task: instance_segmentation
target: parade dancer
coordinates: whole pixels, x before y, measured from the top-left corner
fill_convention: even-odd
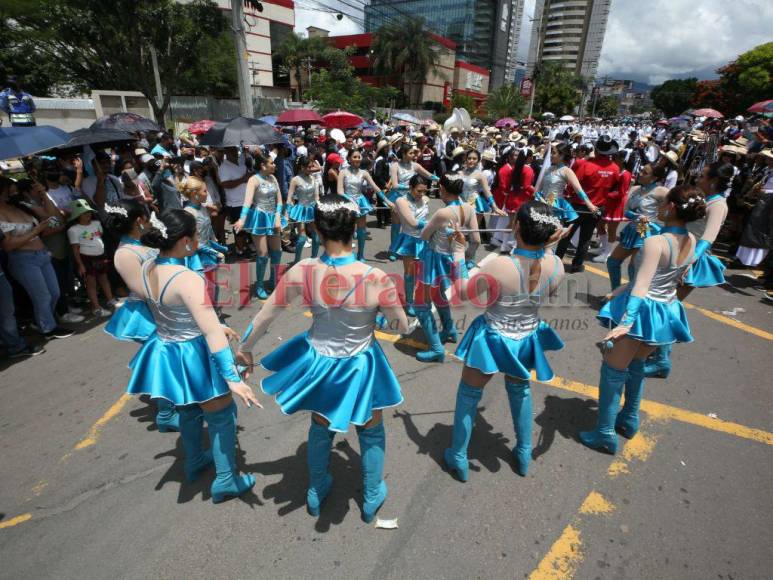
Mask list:
[[[625,218],[624,214],[632,179],[632,174],[629,168],[634,161],[627,162],[628,151],[622,150],[615,154],[614,159],[620,170],[618,187],[608,193],[603,209],[602,220],[599,225],[599,239],[601,246],[601,252],[590,261],[597,263],[606,263],[611,253],[613,244],[617,242],[617,232],[619,225]]]
[[[574,172],[568,165],[572,158],[572,150],[570,146],[563,144],[551,146],[550,161],[550,166],[543,178],[541,190],[535,194],[535,198],[554,208],[554,213],[565,226],[577,220],[579,215],[572,205],[565,199],[565,192],[570,186],[592,214],[599,210],[588,198]]]
[[[255,484],[254,476],[238,474],[235,461],[236,429],[236,406],[230,393],[237,395],[248,406],[260,404],[252,390],[242,380],[234,364],[234,358],[224,331],[215,312],[206,299],[206,283],[202,276],[185,266],[185,259],[195,253],[197,244],[196,221],[191,214],[183,210],[168,210],[159,218],[151,217],[152,229],[141,237],[142,244],[160,250],[159,257],[144,262],[140,274],[131,273],[127,282],[131,288],[141,286],[139,296],[147,302],[156,324],[156,332],[146,341],[130,363],[132,373],[127,390],[130,394],[146,394],[155,399],[164,399],[175,405],[179,414],[179,428],[185,454],[185,473],[187,481],[192,482],[202,470],[214,462],[216,475],[211,487],[213,503],[219,503],[227,497],[241,495]],[[210,450],[202,450],[203,421],[208,425]]]
[[[407,332],[407,320],[392,279],[378,269],[365,266],[351,253],[351,242],[361,208],[346,197],[335,195],[321,197],[315,211],[315,223],[325,250],[320,259],[306,259],[289,269],[246,331],[239,352],[239,360],[249,368],[253,366],[251,351],[257,341],[288,305],[302,296],[305,304],[311,308],[313,319],[310,329],[284,343],[260,361],[261,366],[274,374],[262,379],[261,386],[265,393],[274,395],[283,413],[290,414],[300,411],[312,412],[308,438],[308,455],[309,485],[307,493],[307,509],[311,516],[319,516],[321,505],[331,491],[332,477],[328,470],[331,449],[335,433],[346,433],[350,424],[355,424],[360,443],[363,483],[362,519],[371,522],[387,497],[387,487],[383,479],[385,452],[385,434],[381,409],[399,405],[403,399],[398,381],[374,335],[379,309],[398,333]],[[329,282],[336,280],[334,289]]]
[[[237,233],[243,229],[252,235],[257,252],[256,263],[256,297],[264,301],[269,295],[264,287],[265,271],[270,258],[269,288],[274,288],[277,272],[277,268],[281,260],[281,240],[280,236],[283,208],[280,189],[274,174],[276,165],[271,158],[256,155],[255,164],[259,172],[248,179],[244,203],[239,220],[234,227]]]
[[[622,263],[626,258],[631,257],[628,269],[629,278],[633,278],[634,270],[635,255],[643,245],[646,238],[657,234],[660,230],[660,225],[656,222],[660,205],[669,191],[665,188],[658,185],[658,181],[665,177],[665,172],[663,168],[649,164],[644,167],[638,177],[638,185],[631,189],[624,214],[630,222],[621,230],[620,240],[607,261],[607,266],[612,292],[620,286],[622,278]]]
[[[450,305],[445,295],[446,290],[458,279],[467,277],[467,271],[463,253],[465,238],[479,244],[480,240],[474,208],[461,202],[460,198],[463,188],[463,179],[446,173],[440,180],[439,185],[441,200],[447,205],[434,213],[427,225],[422,231],[421,236],[427,243],[420,256],[421,265],[422,299],[413,307],[429,344],[429,350],[416,353],[417,360],[424,362],[443,362],[445,357],[444,342],[457,342],[457,333],[451,314]],[[431,306],[434,302],[441,319],[442,331],[438,332]],[[469,233],[462,237],[455,231],[463,228]],[[457,255],[460,245],[462,249],[462,255]]]
[[[345,195],[360,207],[355,236],[357,241],[357,260],[366,261],[364,252],[367,236],[366,218],[369,213],[373,212],[374,208],[365,194],[366,185],[379,194],[384,195],[376,184],[368,171],[361,169],[362,151],[358,149],[352,149],[348,155],[349,165],[339,172],[337,190],[338,195]]]
[[[417,173],[426,178],[435,181],[439,179],[416,162],[416,157],[419,149],[408,144],[402,144],[398,152],[399,160],[391,163],[390,168],[390,180],[387,187],[389,192],[384,201],[392,210],[391,214],[392,222],[390,228],[390,244],[389,261],[395,261],[397,257],[392,248],[395,244],[401,228],[399,218],[394,210],[394,204],[397,199],[406,195],[409,188],[408,184],[411,177]]]
[[[730,183],[734,175],[733,167],[730,163],[714,162],[704,168],[696,183],[705,195],[706,211],[707,218],[705,230],[696,245],[694,261],[677,291],[680,300],[686,299],[693,289],[720,285],[725,283],[724,273],[725,267],[717,257],[712,255],[709,251],[728,215],[728,206],[723,193]],[[645,369],[646,376],[651,377],[667,378],[670,374],[672,345],[663,345],[658,347],[648,360]]]
[[[460,173],[463,183],[463,188],[461,198],[463,202],[472,206],[477,214],[476,221],[480,227],[483,218],[483,214],[493,211],[498,214],[507,215],[497,207],[490,189],[487,176],[479,168],[480,156],[477,150],[470,150],[465,157],[465,166]],[[475,267],[475,256],[480,243],[469,242],[465,254],[466,267],[469,270]]]
[[[314,210],[319,199],[319,182],[312,173],[315,166],[313,158],[301,155],[296,162],[296,175],[290,181],[287,198],[290,205],[288,212],[288,216],[295,226],[298,234],[295,247],[295,263],[299,262],[307,239],[311,238],[311,257],[316,258],[319,250],[319,239],[313,224],[314,218]]]
[[[126,284],[130,292],[121,307],[117,308],[104,330],[119,341],[134,341],[141,344],[148,340],[156,330],[156,324],[147,303],[139,296],[143,286],[135,284],[142,279],[140,275],[142,265],[147,261],[153,259],[158,255],[158,251],[144,246],[140,240],[142,233],[150,230],[148,209],[145,205],[135,199],[117,200],[114,205],[105,205],[106,229],[121,239],[114,256],[114,267]],[[159,432],[179,431],[179,416],[172,403],[165,399],[156,398],[155,401],[157,409],[155,422]]]
[[[539,318],[539,305],[556,292],[564,273],[562,261],[553,254],[545,254],[545,245],[557,239],[562,231],[561,222],[544,202],[530,201],[519,207],[515,231],[517,246],[512,255],[496,257],[481,268],[476,293],[479,297],[488,294],[486,312],[475,319],[458,346],[455,354],[465,362],[457,393],[451,446],[444,451],[445,464],[463,482],[468,480],[468,463],[467,452],[477,408],[484,388],[496,373],[503,372],[517,443],[512,451],[517,473],[526,476],[531,458],[532,405],[529,381],[532,371],[536,371],[537,381],[550,381],[554,376],[543,351],[563,349],[564,343],[553,329]],[[459,284],[463,298],[466,284]]]
[[[707,210],[701,190],[688,186],[677,186],[670,191],[660,205],[656,216],[666,224],[659,233],[644,240],[642,251],[637,256],[636,280],[618,288],[598,316],[603,325],[615,326],[600,344],[603,353],[599,389],[599,408],[597,426],[593,431],[581,432],[579,436],[582,443],[589,447],[614,454],[618,445],[617,432],[631,439],[639,429],[639,408],[645,381],[645,360],[656,346],[693,341],[684,307],[677,297],[677,285],[692,262],[696,239],[685,228],[686,223],[702,218]],[[625,395],[624,405],[621,411],[618,406],[624,389]]]
[[[427,196],[428,185],[425,179],[419,175],[414,175],[409,181],[410,195],[399,198],[395,203],[395,210],[399,217],[402,225],[401,231],[394,246],[394,252],[402,258],[404,269],[404,277],[406,312],[409,316],[415,316],[414,301],[416,274],[416,265],[427,243],[421,237],[422,230],[426,224],[429,210],[429,205]]]

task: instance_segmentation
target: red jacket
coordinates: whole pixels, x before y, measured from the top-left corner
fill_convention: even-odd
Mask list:
[[[575,172],[580,183],[593,204],[602,207],[608,198],[608,194],[612,191],[617,191],[620,174],[620,170],[616,163],[608,156],[599,155],[594,159],[589,159],[578,168]],[[572,203],[582,204],[582,202],[573,192],[570,199]]]
[[[507,197],[505,207],[506,211],[513,213],[518,211],[521,205],[527,201],[533,199],[535,190],[533,185],[534,179],[534,171],[530,165],[523,165],[520,183],[512,183],[512,189]]]
[[[511,188],[511,179],[513,168],[510,163],[506,163],[498,170],[498,176],[497,185],[493,192],[494,199],[497,207],[502,208],[504,205],[508,194]]]

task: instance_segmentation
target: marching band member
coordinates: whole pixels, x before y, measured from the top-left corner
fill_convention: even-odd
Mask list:
[[[309,237],[312,243],[311,256],[316,259],[319,249],[319,240],[314,227],[314,210],[318,201],[320,186],[319,182],[312,173],[315,166],[313,158],[301,155],[296,162],[296,174],[290,182],[287,196],[290,206],[288,213],[290,220],[294,223],[298,233],[295,248],[295,263],[300,261],[306,241]]]
[[[419,175],[414,175],[409,181],[410,194],[395,201],[395,210],[399,216],[402,227],[394,247],[394,253],[402,258],[404,269],[404,281],[406,301],[406,313],[410,316],[415,316],[414,301],[416,274],[416,265],[427,243],[421,237],[421,233],[426,223],[429,210],[429,205],[427,196],[428,185],[425,179]]]
[[[364,252],[367,236],[366,218],[369,213],[373,212],[374,208],[365,194],[366,185],[379,193],[383,194],[368,171],[361,169],[361,165],[363,158],[362,151],[358,149],[352,149],[348,156],[349,165],[339,172],[337,190],[339,195],[344,195],[357,204],[360,209],[355,236],[357,240],[357,260],[366,261]]]

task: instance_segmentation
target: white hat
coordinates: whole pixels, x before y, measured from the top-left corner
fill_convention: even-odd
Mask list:
[[[743,122],[745,120],[743,116],[741,115],[739,115],[735,117],[735,121],[739,122]]]
[[[342,130],[337,128],[335,128],[330,131],[330,137],[338,143],[343,143],[346,141],[346,137]]]
[[[140,161],[144,164],[150,161],[156,160],[155,159],[155,157],[150,154],[146,153],[141,156]]]

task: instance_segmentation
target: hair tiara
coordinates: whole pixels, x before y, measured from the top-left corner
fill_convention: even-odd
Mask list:
[[[343,209],[359,214],[359,206],[353,202],[349,201],[345,201],[323,202],[321,201],[317,203],[317,208],[322,212],[334,212]]]
[[[159,219],[155,212],[151,212],[150,222],[151,226],[159,231],[163,239],[167,239],[168,237],[167,228],[165,224]]]
[[[128,214],[127,210],[121,207],[117,206],[113,206],[105,204],[104,208],[105,212],[109,214],[120,215],[124,217],[128,218]]]
[[[529,218],[536,222],[547,224],[555,226],[556,228],[560,228],[561,224],[560,220],[556,217],[551,215],[546,215],[538,212],[532,207],[529,211]]]

